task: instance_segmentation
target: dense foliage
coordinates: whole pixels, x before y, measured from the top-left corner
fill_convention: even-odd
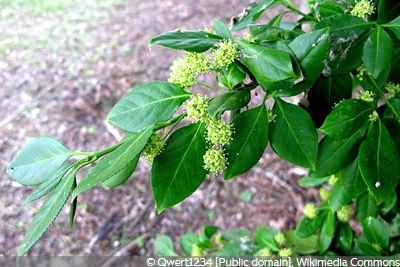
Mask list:
[[[228,180],[249,171],[261,158],[268,143],[282,159],[309,169],[309,174],[300,181],[303,186],[316,186],[320,187],[321,205],[310,203],[305,206],[304,217],[293,231],[282,233],[261,226],[253,235],[248,230],[233,230],[219,234],[216,227],[206,226],[201,234],[188,233],[181,237],[182,250],[188,255],[325,255],[333,254],[360,255],[392,255],[400,252],[398,223],[400,206],[398,180],[400,176],[400,95],[399,74],[400,3],[393,0],[341,0],[313,0],[308,2],[310,12],[306,14],[298,9],[288,0],[262,0],[245,9],[241,15],[234,18],[230,27],[218,20],[214,20],[212,29],[196,31],[173,31],[154,37],[149,43],[186,51],[186,55],[176,60],[171,67],[171,75],[168,81],[153,81],[132,89],[113,107],[108,116],[109,122],[127,133],[119,143],[100,151],[90,152],[71,151],[51,137],[40,137],[27,144],[9,165],[8,172],[17,181],[26,186],[38,186],[27,199],[27,203],[49,195],[29,228],[18,252],[19,256],[25,254],[41,237],[71,196],[71,226],[79,195],[99,184],[108,187],[120,186],[133,174],[141,154],[152,164],[151,183],[158,213],[181,202],[195,191],[206,178],[221,174]],[[166,235],[156,238],[156,248],[161,255],[175,255],[171,241]],[[268,24],[256,24],[257,19],[267,10],[283,4],[286,10],[270,20]],[[215,74],[217,86],[202,82],[201,76]],[[286,101],[286,97],[302,95],[301,106]],[[78,182],[75,175],[85,166],[91,166],[82,180]],[[299,16],[298,22],[285,22],[284,18],[289,12]],[[349,221],[360,222],[363,234],[356,234]],[[247,30],[247,36],[235,38],[233,32]],[[266,108],[265,102],[272,98],[274,102],[272,109]],[[202,94],[194,93],[192,86],[203,87]],[[263,93],[252,94],[259,87]]]

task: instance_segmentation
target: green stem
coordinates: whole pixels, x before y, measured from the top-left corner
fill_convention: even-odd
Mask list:
[[[186,118],[187,113],[186,112],[177,117],[170,121],[174,121],[174,124],[172,126],[165,135],[164,138],[164,140],[167,139],[172,132],[179,123],[185,116]],[[172,123],[168,125],[168,126],[172,124]],[[176,119],[175,121],[173,120]]]
[[[214,87],[204,83],[197,80],[197,83],[203,86],[213,90],[216,91],[222,92],[225,93],[229,92],[229,91]]]

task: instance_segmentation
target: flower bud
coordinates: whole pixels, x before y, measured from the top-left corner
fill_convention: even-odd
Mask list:
[[[315,219],[318,215],[318,211],[314,204],[310,203],[308,203],[304,208],[304,215],[307,217],[311,219]]]
[[[196,122],[198,121],[206,123],[208,122],[210,118],[209,119],[208,104],[209,100],[208,98],[198,94],[193,94],[190,99],[184,107],[185,107],[187,114],[188,118],[193,121]]]
[[[352,211],[353,211],[351,206],[349,205],[344,205],[346,206],[342,206],[337,212],[337,217],[339,221],[344,222],[344,223],[349,221],[351,214],[352,216]]]
[[[215,175],[221,172],[225,169],[227,164],[227,160],[225,156],[224,151],[219,149],[213,148],[212,148],[208,150],[207,151],[203,157],[204,164],[204,168],[211,174],[215,174]]]

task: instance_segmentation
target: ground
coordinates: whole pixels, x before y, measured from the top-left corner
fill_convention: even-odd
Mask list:
[[[109,110],[129,89],[152,80],[166,80],[169,74],[169,65],[180,53],[156,46],[148,47],[148,41],[154,36],[176,28],[197,30],[210,27],[214,17],[228,24],[231,17],[239,14],[251,2],[247,0],[223,1],[204,0],[194,1],[146,1],[130,0],[46,1],[0,0],[0,125],[0,255],[15,255],[24,233],[41,204],[41,200],[29,205],[23,205],[24,200],[33,189],[21,186],[7,175],[5,168],[23,145],[34,138],[41,136],[54,136],[71,150],[90,151],[98,150],[115,143],[117,135],[105,122]],[[142,160],[135,173],[125,185],[115,189],[95,188],[84,193],[79,199],[75,227],[72,231],[68,226],[69,211],[67,206],[45,235],[30,251],[30,255],[113,255],[117,254],[144,255],[155,255],[153,241],[157,234],[169,234],[175,242],[187,231],[199,232],[204,224],[216,225],[223,230],[235,228],[248,228],[252,230],[259,226],[267,226],[281,230],[292,229],[301,217],[304,203],[313,200],[315,192],[299,187],[296,180],[307,172],[281,160],[268,148],[264,156],[252,171],[226,182],[220,177],[206,180],[199,190],[181,204],[157,216],[151,194],[149,166]],[[265,16],[270,17],[276,14],[270,12]]]

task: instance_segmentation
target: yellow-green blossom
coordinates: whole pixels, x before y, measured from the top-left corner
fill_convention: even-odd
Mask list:
[[[318,211],[314,204],[310,203],[308,203],[304,208],[304,215],[307,217],[311,219],[315,219],[318,215]]]
[[[221,172],[225,169],[227,164],[227,160],[224,151],[220,149],[215,148],[212,148],[208,149],[203,157],[204,165],[205,170],[207,170],[209,174],[213,174],[215,175]]]
[[[216,49],[212,51],[212,55],[214,59],[214,63],[217,68],[222,68],[232,64],[237,57],[238,55],[235,45],[232,41],[223,41]]]
[[[372,247],[379,252],[383,251],[382,250],[382,247],[379,245],[381,244],[375,243],[371,245],[373,246]]]
[[[354,16],[364,18],[369,15],[371,15],[374,11],[374,5],[368,0],[356,0],[356,4],[350,13]]]
[[[322,200],[325,201],[329,199],[331,193],[330,192],[327,188],[323,187],[319,190],[319,194]]]
[[[195,94],[194,93],[184,107],[186,111],[187,115],[188,118],[193,121],[196,122],[198,121],[207,123],[210,119],[209,116],[208,107],[209,99],[199,94]]]
[[[210,71],[211,67],[211,63],[210,61],[205,53],[187,53],[186,58],[185,56],[186,64],[187,68],[190,69],[193,74],[201,74]]]
[[[378,111],[373,111],[369,116],[369,121],[376,121],[379,117],[379,116],[377,112]]]
[[[338,181],[338,177],[334,176],[336,175],[331,175],[328,181],[328,184],[333,185]]]
[[[391,97],[395,97],[400,95],[400,85],[395,83],[390,82],[385,85],[385,89],[389,96]]]
[[[262,249],[258,252],[259,256],[264,257],[268,257],[272,256],[272,251],[268,248],[264,248]]]
[[[163,149],[164,145],[164,141],[160,135],[156,133],[153,133],[148,142],[143,152],[148,163],[152,164],[155,157],[161,153]]]
[[[207,126],[207,135],[206,139],[211,143],[214,145],[224,145],[228,143],[230,141],[232,133],[232,125],[228,124],[224,124],[222,121],[218,120],[210,120]]]
[[[357,72],[356,77],[361,81],[363,80],[364,76],[368,75],[369,72],[368,71],[366,67],[364,66],[366,65],[361,65],[357,68]]]
[[[196,82],[196,78],[193,74],[192,70],[189,68],[187,66],[185,58],[177,58],[173,63],[171,67],[171,71],[170,76],[168,80],[169,82],[174,83],[184,88],[187,88],[193,86]]]
[[[353,211],[352,207],[349,205],[344,205],[346,206],[342,206],[337,212],[337,217],[339,221],[344,222],[348,222]]]
[[[283,257],[287,257],[292,255],[292,250],[289,248],[284,248],[279,251],[279,256]]]
[[[272,110],[270,109],[268,109],[267,112],[268,121],[269,123],[274,121],[276,117],[276,114],[273,114]]]
[[[280,245],[284,245],[286,243],[286,239],[283,233],[279,232],[280,233],[277,233],[274,237],[275,242]]]
[[[361,92],[357,97],[357,99],[359,99],[363,101],[368,102],[370,103],[374,101],[374,93],[370,91],[363,91],[365,92]]]

